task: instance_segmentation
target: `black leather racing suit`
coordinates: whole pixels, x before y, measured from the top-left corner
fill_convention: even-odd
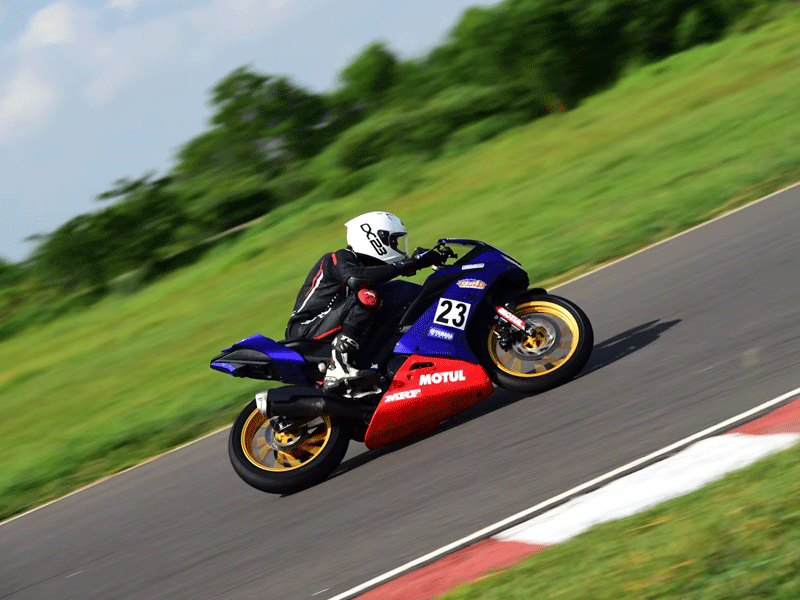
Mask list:
[[[307,338],[326,339],[339,332],[360,343],[361,338],[378,312],[380,301],[373,288],[402,274],[401,267],[396,264],[386,264],[356,253],[348,248],[324,255],[319,259],[309,273],[297,297],[295,306],[286,328],[286,339]]]

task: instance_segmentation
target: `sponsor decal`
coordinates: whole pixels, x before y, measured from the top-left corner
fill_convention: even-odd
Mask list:
[[[412,390],[407,390],[398,392],[385,396],[384,402],[391,402],[408,399],[412,399],[417,397],[421,393],[421,389],[414,389]]]
[[[471,305],[467,303],[445,298],[441,298],[438,303],[433,321],[434,325],[441,326],[445,326],[463,330],[465,329]]]
[[[384,247],[379,238],[372,230],[371,226],[367,223],[360,224],[360,229],[364,232],[368,240],[375,250],[378,255],[381,256],[387,254],[388,250]]]
[[[454,334],[440,329],[434,328],[430,328],[428,334],[429,337],[450,341],[454,340]]]
[[[485,264],[483,263],[476,263],[474,264],[470,264],[464,265],[462,266],[462,270],[468,270],[484,268]]]
[[[520,330],[525,331],[526,323],[521,319],[514,314],[503,307],[496,307],[496,312],[503,318],[512,324]]]
[[[420,375],[419,386],[427,385],[434,385],[444,383],[450,383],[462,381],[466,381],[463,370],[456,371],[447,371],[439,373],[425,374]]]
[[[473,289],[484,289],[487,285],[484,281],[475,279],[462,279],[457,282],[458,287],[462,288]]]

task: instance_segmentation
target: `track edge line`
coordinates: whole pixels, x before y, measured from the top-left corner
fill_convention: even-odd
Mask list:
[[[796,399],[800,396],[800,387],[728,419],[615,469],[542,502],[442,547],[342,593],[326,600],[349,600],[361,594],[464,548],[474,543],[493,536],[522,522],[567,502],[574,498],[596,489],[678,452],[695,442],[732,429]]]

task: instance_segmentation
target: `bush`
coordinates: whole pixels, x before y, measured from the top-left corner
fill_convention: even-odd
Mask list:
[[[379,162],[388,156],[392,148],[400,144],[404,131],[409,129],[406,115],[386,114],[379,114],[349,129],[335,142],[337,161],[339,165],[351,170],[357,170]]]
[[[465,126],[453,132],[449,137],[445,145],[445,150],[449,151],[465,149],[492,138],[509,129],[525,123],[530,119],[526,113],[516,112],[493,115],[482,120]]]
[[[796,0],[776,0],[773,2],[760,2],[751,7],[745,14],[730,27],[732,33],[745,33],[756,29],[766,24],[784,17],[793,11],[795,11],[800,3]]]
[[[199,226],[207,234],[216,234],[259,217],[266,213],[279,203],[277,198],[264,177],[254,176],[237,178],[235,174],[222,174],[200,180],[181,190],[181,194],[187,201],[189,220]]]
[[[273,179],[267,184],[267,188],[274,197],[275,201],[280,204],[293,201],[307,194],[319,184],[318,178],[314,177],[306,170],[301,169],[287,172]]]
[[[681,18],[675,30],[675,40],[674,42],[676,50],[684,50],[709,39],[714,33],[708,25],[706,15],[699,9],[695,7],[685,12]]]
[[[391,156],[410,153],[435,153],[445,144],[452,132],[470,124],[512,109],[516,115],[513,120],[517,124],[544,112],[544,103],[532,89],[517,83],[508,85],[487,87],[477,86],[460,86],[446,90],[435,96],[419,109],[399,114],[383,113],[372,117],[346,131],[335,144],[337,161],[340,166],[353,170],[361,169],[379,162]]]

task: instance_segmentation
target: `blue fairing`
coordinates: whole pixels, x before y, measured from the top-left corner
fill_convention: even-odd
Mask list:
[[[281,380],[287,383],[294,383],[303,384],[308,382],[301,370],[305,362],[300,354],[269,338],[256,334],[238,342],[223,351],[245,348],[261,352],[271,357]]]
[[[402,280],[393,280],[378,286],[378,293],[382,303],[391,306],[401,306],[411,301],[419,295],[422,286],[413,282]]]
[[[392,280],[375,288],[384,307],[389,307],[387,329],[397,322],[404,332],[394,347],[395,354],[417,354],[455,358],[478,364],[478,360],[471,349],[467,333],[474,319],[485,319],[484,298],[489,290],[525,289],[528,284],[528,276],[517,261],[497,248],[476,240],[460,239],[441,239],[435,248],[443,248],[447,257],[456,257],[449,245],[464,246],[469,249],[456,263],[440,268],[428,277],[424,286],[404,280]],[[311,383],[306,376],[310,367],[298,352],[263,335],[254,335],[234,344],[212,360],[211,368],[234,376],[261,379],[278,379],[284,383],[301,384]],[[237,354],[237,350],[257,351],[256,357],[244,352]],[[310,347],[325,350],[323,341],[319,348],[312,343]],[[297,349],[306,347],[301,343]]]
[[[394,351],[401,354],[421,354],[433,356],[450,356],[475,363],[479,362],[472,351],[467,338],[468,325],[477,312],[478,305],[491,285],[504,273],[521,270],[517,263],[491,248],[473,257],[466,263],[460,263],[443,268],[431,275],[426,282],[461,273],[463,277],[453,282],[442,296],[433,303],[396,344]],[[442,305],[446,300],[451,303]]]

